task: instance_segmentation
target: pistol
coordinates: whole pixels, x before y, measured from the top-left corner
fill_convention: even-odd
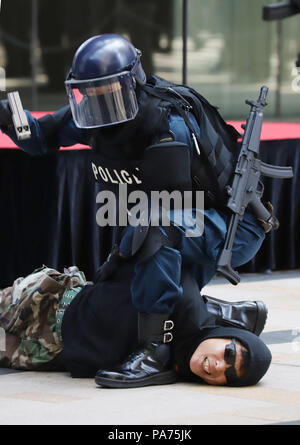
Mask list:
[[[12,114],[12,118],[17,137],[21,140],[27,139],[31,137],[31,133],[29,124],[21,102],[20,96],[18,91],[14,91],[7,94],[8,100]]]

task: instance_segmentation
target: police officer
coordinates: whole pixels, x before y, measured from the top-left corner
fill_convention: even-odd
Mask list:
[[[124,170],[127,174],[123,178],[138,178],[127,182],[129,190],[141,189],[149,194],[152,190],[176,190],[183,191],[193,189],[190,172],[195,152],[198,148],[194,138],[201,139],[201,131],[194,115],[186,108],[190,124],[187,126],[183,115],[175,108],[150,93],[155,77],[146,78],[140,59],[141,53],[123,36],[112,34],[103,34],[89,39],[78,48],[65,83],[70,105],[37,120],[26,110],[32,135],[31,140],[17,141],[11,122],[10,112],[5,101],[0,102],[0,126],[26,153],[38,155],[77,143],[89,144],[93,149],[93,172],[97,181],[104,181],[104,187],[118,195],[120,183],[124,183],[119,173]],[[191,227],[186,218],[181,218],[182,224],[175,224],[177,208],[171,210],[168,215],[170,224],[162,224],[161,208],[156,212],[145,212],[147,221],[144,227],[128,225],[122,233],[118,230],[119,242],[96,276],[100,282],[113,275],[119,263],[134,257],[138,258],[131,286],[132,302],[139,312],[138,325],[140,347],[118,366],[110,370],[99,370],[96,379],[98,384],[114,387],[140,386],[172,383],[176,378],[171,360],[170,345],[174,325],[171,315],[182,294],[181,271],[186,268],[196,279],[201,290],[215,274],[217,257],[226,235],[227,211],[212,205],[207,210],[190,208],[190,217],[200,212],[205,219],[205,229],[202,235],[192,237],[186,236]],[[236,267],[247,262],[256,254],[264,238],[264,232],[251,213],[246,212],[239,226],[233,248],[232,266]],[[266,318],[266,307],[258,301],[254,310],[259,333],[262,329]],[[251,311],[240,305],[238,311],[240,318],[246,321]],[[214,301],[221,314],[227,303]],[[104,177],[99,172],[116,172],[115,179],[108,174]],[[230,311],[233,306],[227,305]],[[196,218],[193,223],[198,224]]]

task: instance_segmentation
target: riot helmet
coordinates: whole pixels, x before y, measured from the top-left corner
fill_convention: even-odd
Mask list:
[[[78,128],[97,128],[116,124],[134,119],[138,111],[138,104],[136,94],[136,84],[144,84],[147,80],[140,61],[141,52],[137,49],[125,38],[116,34],[102,34],[91,38],[84,42],[75,53],[71,69],[65,82],[66,89],[69,100],[74,121]]]

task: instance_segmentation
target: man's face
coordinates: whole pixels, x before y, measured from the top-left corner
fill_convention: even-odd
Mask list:
[[[192,356],[190,362],[190,368],[192,372],[201,378],[207,383],[213,385],[225,385],[228,383],[227,379],[229,375],[235,375],[239,378],[243,376],[244,370],[242,370],[242,349],[247,350],[238,340],[232,342],[232,339],[216,338],[212,338],[202,341]]]

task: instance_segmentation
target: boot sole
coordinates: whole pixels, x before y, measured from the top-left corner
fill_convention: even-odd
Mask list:
[[[95,381],[98,385],[111,388],[131,388],[148,386],[153,385],[162,385],[175,383],[177,380],[177,375],[175,371],[169,371],[167,372],[163,372],[156,375],[151,376],[142,378],[135,381],[127,381],[125,380],[121,381],[104,377],[99,376],[95,375]]]

